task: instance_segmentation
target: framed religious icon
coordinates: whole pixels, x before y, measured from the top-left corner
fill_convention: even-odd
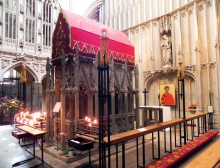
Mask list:
[[[175,98],[175,84],[161,84],[160,87],[160,104],[163,105],[176,105]]]

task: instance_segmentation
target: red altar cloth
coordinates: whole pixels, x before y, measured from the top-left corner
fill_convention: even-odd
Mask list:
[[[64,39],[56,37],[61,35],[59,31],[60,27],[64,30],[68,38],[72,38],[68,41],[69,48],[69,52],[73,52],[73,50],[77,48],[80,52],[85,54],[85,56],[94,58],[97,54],[100,47],[100,43],[101,31],[103,25],[97,22],[70,12],[63,9],[59,15],[57,25],[54,32],[53,43],[53,51],[52,58],[56,58],[55,48],[57,48],[56,42]],[[124,63],[128,59],[128,64],[133,65],[135,64],[134,53],[134,47],[127,37],[124,33],[106,26],[105,27],[107,30],[107,35],[109,38],[108,46],[109,46],[110,55],[114,58],[115,62]],[[67,26],[70,32],[67,34]]]

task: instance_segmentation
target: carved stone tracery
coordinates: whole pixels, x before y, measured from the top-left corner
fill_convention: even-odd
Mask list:
[[[167,68],[172,66],[172,50],[171,33],[171,29],[172,25],[171,24],[171,16],[169,15],[165,15],[160,18],[160,29],[161,41],[161,45],[163,61],[163,68]]]

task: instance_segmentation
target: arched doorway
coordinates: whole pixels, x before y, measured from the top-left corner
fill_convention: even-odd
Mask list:
[[[40,90],[42,90],[38,87],[40,86],[35,83],[35,77],[28,67],[27,68],[26,75],[27,81],[28,82],[24,83],[20,80],[22,68],[24,66],[21,64],[17,64],[17,66],[13,66],[12,68],[7,70],[3,75],[2,81],[0,85],[0,97],[6,97],[9,99],[16,99],[24,101],[24,103],[23,107],[29,111],[31,112],[34,111],[39,111],[41,108],[39,99],[40,100],[41,99]],[[17,111],[13,111],[12,117],[8,118],[6,114],[5,117],[3,113],[2,112],[1,119],[1,123],[7,123],[9,119],[10,120],[13,120],[13,115],[18,112]]]
[[[158,93],[158,92],[160,89],[160,85],[167,84],[174,84],[175,88],[176,98],[176,105],[170,105],[171,111],[171,118],[173,119],[178,117],[177,110],[179,108],[178,105],[178,101],[177,94],[178,86],[177,71],[171,71],[173,72],[165,73],[156,73],[145,80],[145,84],[144,85],[148,92],[147,99],[147,105],[152,106],[159,106]],[[187,109],[192,105],[196,105],[198,109],[197,102],[197,85],[194,77],[190,75],[189,74],[189,73],[185,71],[185,75],[184,84],[186,89],[185,90],[185,108]],[[187,110],[186,114],[189,115],[191,115],[190,111]]]

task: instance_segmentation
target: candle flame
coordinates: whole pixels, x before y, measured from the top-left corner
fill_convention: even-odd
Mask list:
[[[32,120],[31,119],[29,123],[32,127],[34,124]]]

